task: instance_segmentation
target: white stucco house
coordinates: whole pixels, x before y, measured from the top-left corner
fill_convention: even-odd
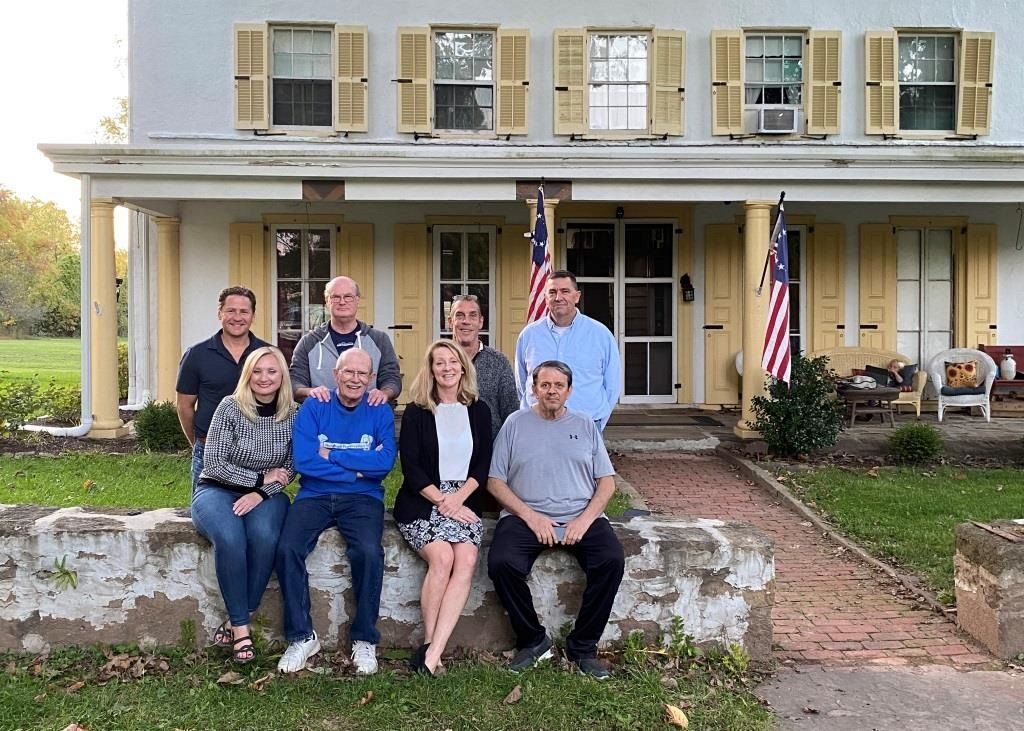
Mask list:
[[[351,274],[363,289],[361,318],[390,332],[408,377],[428,341],[444,332],[444,315],[452,294],[472,291],[486,301],[487,339],[509,354],[525,318],[531,225],[538,185],[544,180],[552,257],[580,277],[583,310],[608,324],[621,346],[624,404],[746,405],[764,380],[757,358],[746,358],[742,379],[733,366],[737,351],[760,353],[767,298],[755,296],[776,200],[785,190],[794,282],[793,343],[807,352],[848,343],[899,350],[923,362],[947,346],[1024,341],[1022,205],[1024,191],[1024,50],[1008,36],[1019,15],[1009,3],[923,1],[911,7],[873,0],[853,4],[800,0],[775,5],[741,0],[700,3],[614,2],[481,4],[476,2],[335,4],[299,0],[154,3],[132,0],[130,7],[131,140],[125,145],[41,145],[58,171],[81,179],[91,264],[93,434],[118,432],[114,359],[112,207],[138,211],[132,246],[132,327],[136,393],[170,400],[180,352],[216,329],[216,294],[224,285],[245,284],[258,293],[257,333],[286,347],[322,315],[322,283],[337,273]]]

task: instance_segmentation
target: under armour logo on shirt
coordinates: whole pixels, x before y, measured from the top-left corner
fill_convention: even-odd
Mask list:
[[[579,436],[575,434],[569,434],[569,438],[572,439],[579,439]]]

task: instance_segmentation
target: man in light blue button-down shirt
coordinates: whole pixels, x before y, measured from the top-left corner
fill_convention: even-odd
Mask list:
[[[619,355],[615,338],[605,325],[581,313],[577,307],[580,297],[575,275],[565,270],[557,270],[548,277],[545,294],[548,315],[528,325],[520,332],[515,351],[515,371],[517,387],[523,409],[531,408],[536,402],[529,383],[531,371],[540,363],[550,360],[559,360],[569,365],[573,373],[573,390],[567,404],[569,408],[587,413],[603,430],[617,401],[620,391],[621,372]]]

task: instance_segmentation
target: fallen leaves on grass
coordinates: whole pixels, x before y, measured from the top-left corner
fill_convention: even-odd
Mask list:
[[[219,677],[216,681],[217,684],[222,685],[239,685],[245,682],[245,678],[236,671],[228,671]]]
[[[669,704],[663,704],[666,714],[666,719],[669,724],[677,728],[685,729],[689,727],[689,722],[685,712],[676,706]]]
[[[360,707],[368,705],[374,698],[374,692],[371,690],[369,690],[357,701],[356,705]]]
[[[865,474],[870,477],[875,478],[879,477],[879,467],[875,466],[867,470]]]
[[[522,690],[520,685],[516,685],[507,695],[503,700],[503,704],[510,705],[517,703],[522,699]]]
[[[82,486],[83,490],[87,491],[87,492],[95,488],[97,483],[91,479],[87,479],[83,481]]]
[[[66,692],[70,694],[75,693],[86,685],[85,681],[80,680],[73,683],[66,688]]]
[[[272,673],[267,673],[267,674],[249,683],[247,687],[258,692],[263,691],[267,683],[276,676]],[[370,691],[370,695],[372,696],[372,691]]]

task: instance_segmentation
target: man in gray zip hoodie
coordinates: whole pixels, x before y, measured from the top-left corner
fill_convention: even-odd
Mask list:
[[[340,276],[328,282],[325,288],[324,299],[330,318],[328,322],[306,333],[293,350],[290,371],[296,401],[303,401],[308,395],[324,402],[330,400],[330,389],[336,386],[333,370],[340,354],[351,348],[364,349],[370,356],[375,377],[369,383],[367,392],[370,405],[378,405],[394,399],[400,394],[402,387],[399,363],[391,341],[386,334],[357,319],[357,315],[361,293],[358,284],[350,277]]]

